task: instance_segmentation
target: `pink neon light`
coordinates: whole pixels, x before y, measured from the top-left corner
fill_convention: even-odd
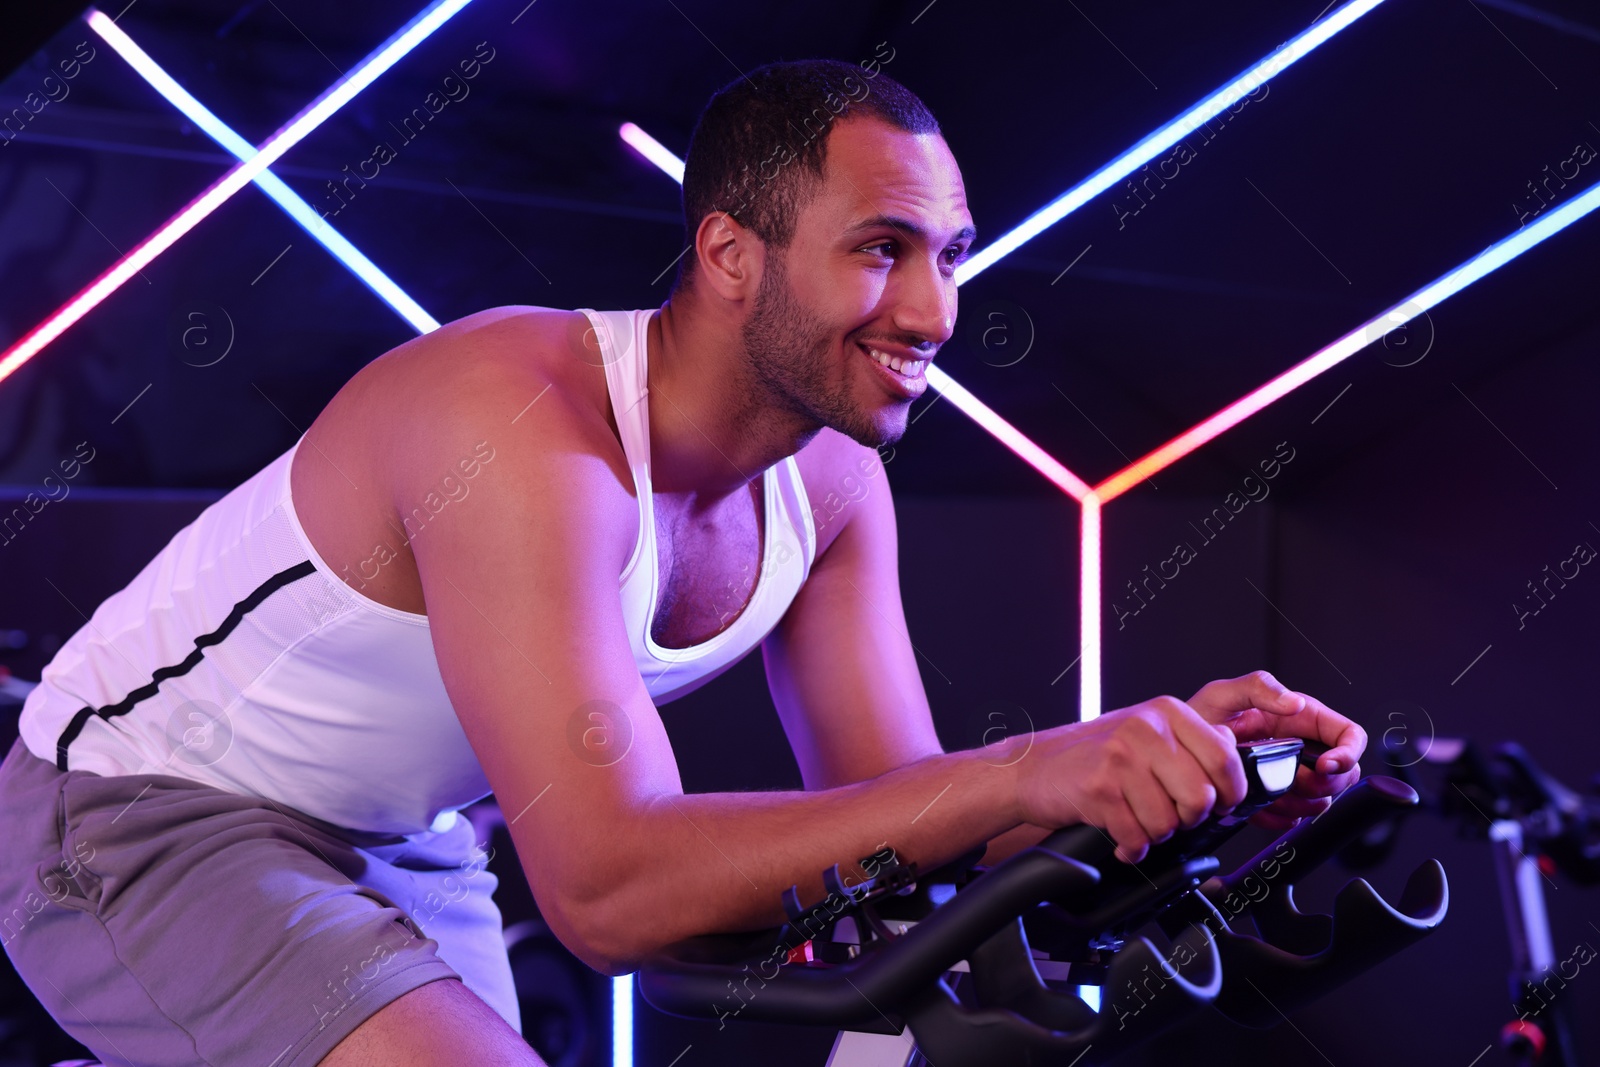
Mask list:
[[[681,184],[683,180],[685,163],[652,136],[632,122],[625,122],[619,129],[621,138],[649,161]]]
[[[1359,351],[1369,343],[1371,339],[1353,330],[1324,348],[1103,481],[1094,488],[1102,502],[1108,502],[1183,456]]]
[[[252,180],[259,167],[247,173],[242,162],[236,166],[124,257],[110,267],[56,312],[11,346],[0,360],[0,381],[2,381],[186,233],[227,198]]]
[[[925,372],[930,385],[951,401],[956,407],[1075,500],[1083,500],[1090,491],[1089,485],[1055,459],[939,368],[930,363]]]
[[[1101,701],[1101,578],[1099,565],[1101,550],[1101,498],[1092,490],[1081,499],[1082,510],[1080,534],[1080,688],[1079,721],[1088,721],[1099,716]]]
[[[256,155],[238,163],[179,212],[34,329],[0,354],[0,382],[5,379],[187,232],[223,202],[252,181],[302,139],[467,4],[471,0],[437,0],[383,46],[344,76],[259,147]],[[113,21],[92,8],[86,16],[90,20]]]

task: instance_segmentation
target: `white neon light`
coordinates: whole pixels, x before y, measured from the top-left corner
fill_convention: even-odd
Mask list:
[[[1217,435],[1384,336],[1600,207],[1600,182],[1523,227],[1262,386],[1092,488],[976,398],[940,368],[930,365],[926,372],[931,385],[1082,505],[1080,572],[1080,722],[1098,717],[1101,706],[1101,643],[1100,506]],[[1383,0],[1363,0],[1346,6],[1312,28],[1322,35],[1303,34],[1274,55],[1278,64],[1271,73],[1292,63]],[[1028,225],[1054,211],[1055,222],[1089,198],[1077,195],[1087,181],[1030,218]],[[990,262],[1021,244],[1030,234],[1010,242]],[[668,158],[681,169],[681,161],[662,147]],[[957,285],[973,275],[971,271],[957,277]],[[663,161],[651,160],[665,171],[673,173]],[[1161,131],[1139,144],[1160,139]],[[1000,247],[1011,234],[989,247]],[[1243,82],[1243,77],[1231,85],[1236,90]]]
[[[620,128],[620,134],[624,141],[630,145],[650,162],[676,180],[679,184],[683,183],[685,163],[652,136],[632,122],[626,122]]]
[[[437,0],[398,31],[375,53],[310,104],[296,117],[259,147],[257,156],[240,166],[248,181],[269,166],[351,99],[385,72],[470,2],[470,0]]]
[[[1421,288],[1398,304],[1346,333],[1319,351],[1098,484],[1094,491],[1105,503],[1300,386],[1353,355],[1600,207],[1600,181],[1578,195]]]
[[[962,411],[1074,499],[1083,500],[1091,489],[1086,483],[953,379],[947,372],[930,363],[924,371],[929,383]]]
[[[1353,0],[1295,37],[1200,102],[1142,140],[969,258],[956,268],[957,284],[964,283],[1096,196],[1104,192],[1169,149],[1204,124],[1378,6],[1384,0]]]
[[[375,264],[320,216],[317,212],[271,171],[262,171],[254,182],[301,226],[421,334],[429,332],[440,325]],[[165,71],[104,13],[92,7],[86,16],[89,25],[158,92],[215,141],[243,162],[256,156],[258,150],[201,103]]]
[[[212,211],[254,179],[292,147],[467,4],[471,0],[436,0],[365,60],[316,99],[295,118],[262,144],[252,158],[242,161],[59,309],[9,348],[0,359],[0,381],[4,379],[172,245]]]
[[[1092,490],[1081,499],[1080,562],[1080,692],[1079,721],[1086,722],[1098,717],[1101,709],[1101,576],[1099,563],[1101,558],[1101,498]]]
[[[633,975],[613,976],[612,985],[612,1067],[633,1067],[634,1060],[633,1045]]]

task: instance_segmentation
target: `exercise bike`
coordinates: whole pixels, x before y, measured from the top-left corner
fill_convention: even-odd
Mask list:
[[[1506,984],[1515,1016],[1500,1029],[1500,1044],[1519,1067],[1575,1067],[1584,1062],[1575,1044],[1575,998],[1565,987],[1597,954],[1585,943],[1562,959],[1554,948],[1543,886],[1559,875],[1582,887],[1600,884],[1600,796],[1573,791],[1541,768],[1521,745],[1510,741],[1487,751],[1463,738],[1431,738],[1425,751],[1412,755],[1404,742],[1386,731],[1377,750],[1388,766],[1421,796],[1421,804],[1394,809],[1339,851],[1341,863],[1356,870],[1378,864],[1393,850],[1404,817],[1427,810],[1454,823],[1462,835],[1489,843],[1512,957]]]
[[[810,1024],[839,1030],[827,1067],[992,1067],[997,1063],[1086,1067],[1114,1062],[1124,1052],[1209,1006],[1245,1026],[1267,1027],[1435,930],[1446,914],[1449,893],[1442,865],[1429,859],[1412,873],[1397,905],[1386,902],[1364,879],[1353,879],[1337,894],[1332,915],[1304,914],[1294,904],[1293,885],[1324,860],[1419,799],[1415,789],[1392,777],[1369,777],[1342,793],[1323,814],[1300,823],[1237,870],[1222,876],[1214,852],[1292,784],[1298,762],[1312,763],[1323,748],[1293,738],[1240,744],[1250,790],[1241,806],[1155,845],[1137,866],[1119,862],[1109,836],[1093,826],[1068,827],[991,868],[978,866],[982,848],[926,874],[886,849],[859,862],[868,879],[847,887],[836,864],[822,875],[828,896],[804,908],[794,887],[783,894],[788,922],[778,931],[696,937],[672,945],[639,970],[638,991],[657,1010],[690,1018]]]

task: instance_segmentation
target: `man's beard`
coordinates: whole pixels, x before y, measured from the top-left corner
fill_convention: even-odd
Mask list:
[[[849,373],[841,383],[830,379],[833,332],[816,312],[799,301],[788,284],[783,253],[770,249],[753,307],[740,332],[745,354],[744,372],[750,387],[763,391],[771,401],[814,426],[826,425],[862,444],[876,448],[896,442],[904,431],[902,426],[897,432],[875,422],[851,396]]]

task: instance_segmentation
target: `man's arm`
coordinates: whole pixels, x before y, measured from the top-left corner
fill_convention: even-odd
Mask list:
[[[904,618],[898,575],[897,526],[888,476],[877,452],[826,429],[798,457],[818,519],[821,551],[806,583],[763,649],[769,688],[808,789],[816,790],[866,780],[941,750]],[[1264,672],[1207,686],[1188,701],[1239,741],[1279,733],[1309,736],[1347,749],[1324,758],[1319,771],[1301,767],[1292,793],[1252,820],[1273,830],[1287,829],[1300,817],[1319,814],[1354,776],[1350,773],[1365,743],[1361,730],[1308,696],[1301,714],[1285,714],[1276,702],[1288,691]],[[982,862],[990,866],[1044,839],[1053,829],[1022,822],[989,841]],[[1259,699],[1271,712],[1257,711],[1249,700]]]
[[[805,584],[762,648],[769,689],[808,790],[818,790],[865,780],[942,751],[907,629],[900,592],[896,519],[886,470],[877,452],[830,430],[823,430],[798,458],[814,509],[820,551]]]
[[[808,789],[817,790],[868,779],[943,750],[937,736],[905,620],[899,582],[897,526],[888,474],[877,452],[825,429],[799,458],[817,518],[820,553],[803,588],[763,647],[769,689]],[[991,864],[1042,839],[1050,830],[1020,824],[991,841],[983,862]]]
[[[934,754],[874,780],[819,792],[684,795],[667,736],[634,662],[621,610],[618,578],[637,530],[636,501],[623,487],[627,469],[607,425],[555,388],[528,409],[547,384],[526,354],[525,330],[474,332],[451,355],[464,369],[427,394],[425,410],[394,413],[408,420],[396,464],[395,504],[401,512],[424,499],[440,468],[474,452],[482,441],[495,451],[469,495],[412,541],[441,673],[455,711],[507,818],[521,860],[545,917],[567,946],[598,971],[625,974],[654,950],[693,934],[780,925],[782,890],[796,883],[807,903],[824,897],[820,871],[837,862],[849,867],[887,842],[922,865],[943,863],[1016,823],[1011,776],[963,756]]]

